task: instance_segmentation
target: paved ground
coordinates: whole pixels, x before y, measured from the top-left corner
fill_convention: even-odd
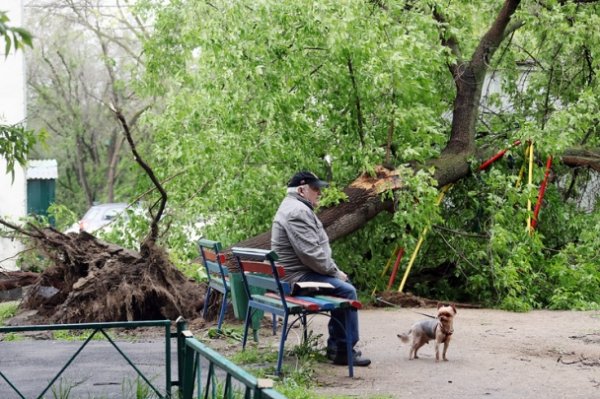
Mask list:
[[[347,377],[347,368],[328,364],[318,364],[317,391],[328,397],[432,399],[475,398],[519,399],[538,397],[545,399],[600,399],[600,312],[562,312],[540,311],[517,313],[483,309],[459,309],[455,322],[455,332],[448,352],[449,362],[435,363],[432,343],[421,349],[421,359],[408,361],[408,345],[400,342],[396,334],[407,330],[413,322],[425,318],[415,312],[434,314],[434,309],[382,309],[360,311],[361,337],[360,349],[374,361],[369,368],[356,368],[354,380]],[[0,371],[13,379],[19,388],[23,387],[27,397],[36,397],[48,381],[79,346],[77,342],[45,341],[0,342]],[[100,341],[83,351],[86,355],[69,367],[71,373],[65,376],[66,385],[77,385],[70,398],[120,398],[125,396],[120,385],[125,381],[136,381],[130,367],[107,342]],[[159,387],[164,387],[164,338],[142,343],[125,343],[123,348]],[[327,318],[318,315],[310,323],[315,333],[325,333]],[[218,340],[212,346],[222,346],[230,352],[239,351],[239,344]],[[0,399],[12,399],[8,385],[0,377]],[[293,346],[300,331],[293,330],[287,348]],[[103,368],[107,356],[115,356],[110,368]],[[262,344],[273,345],[277,342],[262,336]],[[191,329],[197,337],[204,336],[203,331]],[[294,357],[287,357],[286,362],[294,367]]]
[[[135,398],[137,373],[108,341],[91,341],[79,354],[52,388],[45,392],[44,398],[58,398],[67,397],[71,399],[86,398]],[[12,342],[0,342],[0,371],[25,398],[37,398],[66,363],[80,349],[83,342],[65,342],[49,340],[29,340]],[[159,391],[164,394],[166,385],[165,376],[165,338],[146,342],[119,342],[118,346]],[[20,397],[0,375],[0,399],[6,399],[20,398]],[[176,355],[173,350],[172,354],[174,375],[176,375]],[[70,389],[69,397],[63,395]]]
[[[318,391],[326,395],[346,395],[359,398],[378,397],[417,399],[487,398],[508,399],[540,398],[547,399],[589,399],[600,398],[600,312],[567,312],[537,311],[525,313],[515,313],[482,309],[458,309],[454,327],[455,331],[448,352],[449,362],[435,363],[433,342],[421,348],[420,359],[408,360],[409,347],[396,337],[397,333],[407,331],[412,323],[425,318],[414,311],[433,314],[435,309],[379,309],[361,312],[361,350],[374,361],[369,368],[357,368],[354,379],[347,378],[347,368],[325,365],[319,379],[321,386]],[[324,332],[325,320],[315,320],[314,325]]]

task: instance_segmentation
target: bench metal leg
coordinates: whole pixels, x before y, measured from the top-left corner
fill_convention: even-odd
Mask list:
[[[303,333],[303,342],[306,343],[308,342],[307,320],[307,318],[306,314],[302,314],[304,315],[301,315],[301,321]]]
[[[244,325],[244,331],[242,344],[242,348],[245,349],[246,343],[247,342],[248,330],[249,329],[252,317],[252,309],[253,308],[249,307],[247,309],[245,322]]]
[[[283,318],[283,324],[282,331],[279,348],[278,359],[276,373],[278,376],[281,375],[282,361],[283,361],[285,341],[287,337],[287,335],[288,313],[286,312]]]
[[[345,311],[346,313],[345,322],[346,344],[347,355],[349,371],[349,377],[353,378],[353,351],[351,339],[349,332],[350,332],[350,316],[351,308],[347,308]]]
[[[221,329],[225,314],[227,306],[227,301],[228,293],[227,289],[223,294],[223,296],[220,311],[218,322],[217,331],[221,333]]]

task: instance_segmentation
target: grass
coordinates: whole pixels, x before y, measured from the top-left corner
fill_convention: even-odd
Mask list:
[[[234,341],[241,342],[243,338],[243,327],[230,327],[223,324],[220,333],[216,327],[212,327],[208,330],[207,334],[209,339],[226,338]]]
[[[245,350],[237,352],[230,357],[231,361],[240,365],[249,372],[259,378],[270,378],[275,380],[275,390],[290,399],[353,399],[357,396],[322,394],[314,392],[316,376],[320,371],[319,364],[326,361],[324,348],[321,342],[323,337],[308,330],[308,340],[290,348],[287,354],[296,358],[295,364],[284,364],[282,371],[283,378],[274,377],[277,358],[277,350],[269,348],[264,349],[254,346],[247,346]],[[393,396],[377,394],[364,399],[391,399]]]
[[[19,302],[17,301],[11,301],[9,302],[1,302],[0,305],[0,325],[3,325],[6,320],[15,316],[17,312],[19,304]]]
[[[53,339],[63,341],[85,341],[89,336],[92,332],[89,330],[54,330],[53,333]],[[106,337],[100,332],[97,332],[92,339],[92,341],[107,341]],[[113,339],[114,338],[111,334],[107,334]]]
[[[157,399],[158,397],[154,391],[141,379],[137,378],[134,383],[130,380],[124,380],[121,387],[122,389],[121,398],[126,399]],[[65,379],[61,378],[57,384],[53,385],[51,389],[52,395],[52,399],[75,399],[72,390],[82,383],[72,383]],[[108,397],[102,396],[90,396],[89,393],[87,399],[103,399]]]
[[[315,335],[309,330],[308,340],[288,349],[288,355],[294,356],[297,360],[295,364],[284,364],[282,369],[283,379],[275,375],[278,352],[273,348],[261,348],[251,345],[246,347],[244,351],[238,351],[230,357],[231,361],[242,366],[252,374],[259,378],[270,378],[275,380],[274,389],[290,399],[325,399],[326,397],[310,391],[315,382],[314,376],[318,368],[317,362],[325,360],[324,351],[320,342],[322,335]]]

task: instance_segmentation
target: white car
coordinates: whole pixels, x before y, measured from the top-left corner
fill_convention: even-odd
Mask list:
[[[78,223],[73,224],[70,228],[65,231],[65,233],[77,232],[85,231],[89,233],[96,232],[107,225],[118,216],[125,212],[128,205],[127,203],[109,203],[105,204],[100,204],[92,206],[84,215]]]

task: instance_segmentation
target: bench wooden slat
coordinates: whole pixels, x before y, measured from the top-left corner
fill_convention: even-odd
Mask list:
[[[204,249],[204,255],[208,261],[215,262],[220,261],[221,264],[224,264],[226,260],[225,255],[220,253],[218,255],[213,251],[208,249]]]
[[[246,278],[248,283],[251,287],[258,287],[266,289],[272,291],[278,291],[279,287],[277,286],[277,282],[272,277],[253,274],[246,274]],[[281,281],[281,285],[284,293],[289,294],[291,290],[289,283]]]
[[[223,283],[223,281],[217,278],[211,278],[209,282],[209,286],[213,288],[222,293],[226,292],[225,291],[225,286]],[[227,281],[227,286],[229,289],[229,285]]]
[[[223,273],[226,277],[228,275],[228,271],[227,267],[223,266],[219,267],[219,264],[212,261],[206,261],[205,265],[209,272],[210,273],[214,273],[219,275],[220,277],[221,271],[221,267],[223,271]]]
[[[270,296],[262,295],[254,295],[253,294],[252,299],[259,302],[269,304],[273,306],[278,308],[283,309],[283,305],[279,299],[271,298]],[[295,313],[299,310],[302,309],[302,306],[295,304],[288,304],[288,308],[291,313]]]
[[[320,305],[315,302],[305,300],[290,296],[285,296],[285,299],[288,304],[292,304],[299,305],[306,309],[310,311],[316,311],[314,312],[321,310]],[[279,300],[280,300],[279,294],[269,292],[264,295]]]
[[[320,306],[320,310],[331,310],[343,307],[340,302],[336,302],[328,300],[323,298],[319,298],[307,296],[294,296],[293,298],[307,301],[316,303]]]
[[[356,309],[362,309],[362,304],[361,302],[357,300],[353,300],[339,297],[324,295],[316,295],[315,298],[325,299],[326,300],[340,302],[344,302],[353,307]]]
[[[273,271],[272,267],[270,263],[252,261],[244,260],[240,260],[241,268],[246,272],[267,274],[268,275],[273,275]],[[279,277],[284,277],[285,273],[283,266],[277,265],[276,267],[277,273]]]

